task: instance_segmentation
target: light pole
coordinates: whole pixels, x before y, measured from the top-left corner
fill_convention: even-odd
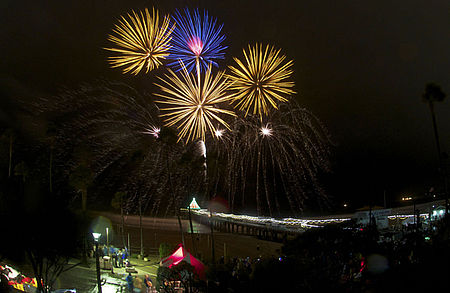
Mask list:
[[[101,283],[100,274],[99,255],[99,238],[101,237],[101,233],[92,233],[95,243],[96,250],[95,248],[96,260],[96,268],[97,278],[98,292],[101,293],[102,293]]]

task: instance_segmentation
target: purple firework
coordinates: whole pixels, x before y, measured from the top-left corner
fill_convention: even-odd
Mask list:
[[[168,59],[174,60],[168,64],[177,70],[181,70],[180,59],[190,73],[195,68],[197,62],[199,63],[200,71],[205,70],[211,62],[214,66],[218,66],[216,59],[224,59],[224,51],[227,47],[220,44],[226,37],[220,32],[224,24],[216,25],[217,20],[209,16],[205,9],[202,18],[197,8],[192,13],[186,8],[183,15],[177,10],[173,19],[176,23],[176,27],[173,33],[172,46]]]

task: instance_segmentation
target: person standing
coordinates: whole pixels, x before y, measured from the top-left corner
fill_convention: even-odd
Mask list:
[[[151,293],[153,288],[152,281],[149,275],[147,274],[146,274],[144,279],[144,283],[146,287],[146,293]]]
[[[112,254],[114,267],[117,268],[118,268],[118,254],[117,256],[118,251],[115,249]]]
[[[122,261],[124,266],[127,266],[127,260],[128,258],[126,248],[123,250],[122,257]]]
[[[113,245],[110,245],[109,250],[109,255],[113,256],[112,255],[114,254],[115,249]]]
[[[119,249],[118,254],[119,267],[122,268],[123,266],[123,253],[122,249]]]
[[[137,276],[135,276],[134,283],[134,287],[136,291],[140,292],[144,292],[143,289],[143,280]]]
[[[134,290],[133,278],[131,274],[132,273],[129,273],[125,280],[126,280],[127,284],[127,288],[130,293],[132,293]]]

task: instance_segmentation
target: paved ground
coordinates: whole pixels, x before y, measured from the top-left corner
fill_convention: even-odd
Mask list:
[[[157,253],[160,243],[166,243],[175,248],[181,241],[178,222],[174,219],[143,218],[143,233],[144,253],[150,254],[148,263],[132,257],[131,261],[137,272],[132,274],[142,280],[147,272],[154,282],[159,265],[159,256],[152,254]],[[235,257],[240,257],[244,258],[248,256],[252,258],[277,255],[282,243],[277,243],[258,239],[251,236],[214,232],[214,242],[216,261],[223,256],[228,259]],[[96,283],[95,259],[90,259],[90,268],[78,266],[60,276],[54,288],[76,288],[78,293],[97,293]],[[198,224],[194,227],[195,235],[188,233],[189,222],[183,220],[183,226],[186,248],[196,257],[206,262],[211,259],[211,240],[208,227]],[[126,292],[125,278],[127,274],[123,268],[114,268],[114,274],[110,274],[110,270],[102,270],[102,278],[106,281],[102,288],[104,293]],[[129,239],[133,255],[140,249],[140,234],[137,216],[128,216],[125,220],[125,240]],[[104,214],[100,217],[106,222],[109,229],[109,242],[117,247],[122,247],[122,238],[119,233],[120,215]],[[102,235],[101,244],[105,244],[106,240]]]
[[[55,285],[55,289],[76,289],[78,293],[93,293],[97,292],[96,270],[95,259],[89,259],[89,267],[85,267],[80,265],[62,274],[58,279]],[[114,274],[109,270],[101,269],[101,279],[103,280],[102,291],[104,293],[126,292],[126,286],[125,279],[128,274],[124,268],[114,268]],[[153,261],[145,261],[132,258],[131,261],[132,267],[136,270],[131,274],[138,279],[143,280],[145,274],[149,274],[152,280],[155,281],[157,270],[159,266],[159,262]],[[154,256],[149,259],[157,260],[158,256]],[[136,280],[136,285],[139,286],[139,280]],[[74,259],[71,263],[72,264],[76,263]]]

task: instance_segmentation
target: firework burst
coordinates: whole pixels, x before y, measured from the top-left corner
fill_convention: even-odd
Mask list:
[[[133,11],[128,16],[129,20],[122,16],[118,23],[113,31],[116,35],[110,35],[108,40],[114,43],[119,48],[104,48],[116,54],[108,59],[112,68],[122,67],[123,73],[130,73],[136,75],[144,69],[146,73],[162,65],[162,60],[166,58],[169,54],[171,35],[175,26],[170,26],[170,20],[169,16],[165,16],[160,26],[158,10],[153,9],[152,16],[146,8],[144,12],[137,13]]]
[[[285,96],[296,93],[292,90],[294,83],[288,80],[292,73],[291,67],[293,63],[292,60],[284,63],[286,56],[280,54],[281,50],[277,50],[267,45],[264,49],[262,44],[257,44],[253,47],[249,46],[247,51],[243,50],[245,60],[244,62],[235,57],[234,59],[238,66],[229,66],[231,73],[229,76],[230,80],[234,82],[229,89],[234,91],[232,103],[240,110],[245,112],[245,117],[249,112],[260,115],[261,120],[263,115],[267,115],[271,107],[278,109],[278,103],[289,101]]]
[[[224,50],[228,47],[220,45],[226,37],[221,32],[223,25],[216,26],[217,20],[207,15],[209,14],[205,11],[202,18],[197,8],[191,15],[189,10],[185,8],[184,15],[177,10],[173,19],[177,26],[173,33],[172,47],[170,50],[171,55],[167,58],[174,60],[168,65],[173,67],[178,71],[182,69],[178,61],[181,60],[189,73],[199,64],[199,70],[207,71],[210,64],[217,66],[216,59],[224,59]]]
[[[150,208],[153,214],[163,216],[176,212],[189,192],[194,192],[203,186],[202,158],[198,158],[196,144],[177,144],[177,135],[172,129],[161,126],[157,107],[150,96],[144,95],[123,83],[102,82],[92,84],[86,84],[74,90],[67,90],[56,96],[39,100],[34,107],[36,114],[52,118],[58,126],[56,135],[59,152],[55,151],[54,166],[63,173],[73,167],[72,150],[81,147],[89,151],[88,165],[94,176],[95,183],[92,187],[92,196],[88,201],[95,202],[94,194],[110,195],[119,190],[128,193],[126,207],[126,211],[137,211],[140,202],[144,211]]]
[[[301,211],[305,205],[327,204],[327,197],[318,180],[318,173],[329,171],[329,162],[331,141],[325,128],[312,113],[292,101],[271,114],[270,122],[262,123],[257,115],[249,115],[244,118],[236,118],[230,127],[233,131],[227,131],[221,134],[221,139],[211,144],[210,153],[212,157],[216,157],[222,167],[219,173],[210,172],[212,177],[210,181],[215,190],[226,190],[228,194],[228,201],[232,208],[246,207],[250,204],[255,204],[259,215],[268,214],[273,216],[274,212],[286,204],[290,205],[293,211]],[[218,189],[217,185],[223,186]]]
[[[163,83],[157,85],[163,93],[156,95],[165,99],[156,102],[163,105],[161,117],[164,118],[165,126],[172,126],[176,125],[179,130],[179,139],[186,138],[187,142],[200,138],[205,141],[205,135],[208,130],[214,135],[216,130],[214,123],[215,121],[229,129],[228,123],[218,116],[223,114],[235,116],[234,112],[229,110],[218,108],[219,104],[230,101],[230,96],[227,92],[228,82],[222,71],[213,76],[211,72],[211,65],[209,65],[202,82],[198,73],[196,77],[188,72],[187,68],[180,61],[180,65],[182,69],[181,76],[175,73],[169,69],[169,74],[165,75],[166,79],[159,78]]]

